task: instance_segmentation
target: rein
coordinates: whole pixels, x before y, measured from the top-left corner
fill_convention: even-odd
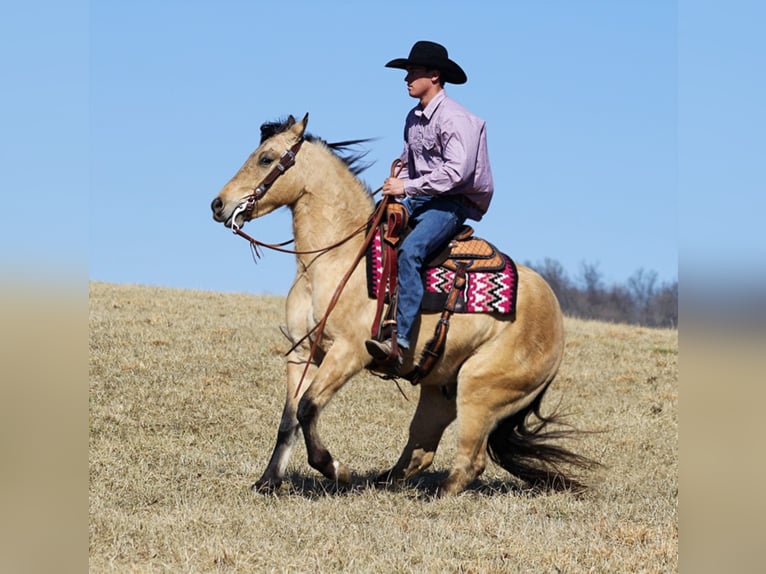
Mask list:
[[[322,254],[338,247],[342,245],[361,232],[366,228],[367,223],[365,223],[343,239],[335,243],[325,247],[313,250],[306,250],[302,251],[287,249],[283,247],[294,242],[292,239],[278,244],[274,244],[262,242],[252,237],[243,231],[239,227],[233,232],[249,241],[255,253],[258,254],[258,248],[265,248],[282,253],[298,255]]]

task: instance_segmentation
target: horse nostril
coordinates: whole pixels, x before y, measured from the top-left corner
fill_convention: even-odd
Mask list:
[[[212,201],[211,206],[211,208],[214,213],[219,213],[221,210],[223,206],[223,201],[218,197],[217,197]]]

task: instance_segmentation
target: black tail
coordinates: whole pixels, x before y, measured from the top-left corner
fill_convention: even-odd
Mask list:
[[[600,465],[598,462],[572,452],[562,446],[549,442],[564,439],[571,439],[588,431],[581,431],[563,423],[555,412],[548,416],[543,416],[540,411],[541,402],[548,388],[547,384],[545,389],[524,409],[502,420],[489,436],[488,451],[491,460],[515,476],[534,486],[549,490],[570,490],[581,491],[587,487],[576,476],[567,474],[565,467],[582,470],[587,470]],[[560,428],[551,431],[549,425],[556,425]],[[529,421],[533,414],[536,420]]]

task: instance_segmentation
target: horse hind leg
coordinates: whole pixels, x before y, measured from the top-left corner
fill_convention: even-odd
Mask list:
[[[472,360],[463,367],[459,378],[457,404],[458,430],[458,445],[457,452],[448,476],[438,489],[437,496],[446,496],[458,494],[483,473],[486,467],[488,456],[487,448],[491,433],[496,425],[510,414],[524,409],[546,385],[530,382],[526,376],[515,376],[507,371],[501,375],[500,371],[491,372],[471,364]],[[476,363],[481,364],[481,356],[475,356]]]
[[[487,457],[486,452],[488,436],[492,420],[482,419],[487,414],[481,409],[475,409],[463,404],[458,404],[458,450],[448,476],[441,484],[437,490],[436,497],[442,497],[458,494],[481,475],[485,469]]]
[[[440,386],[421,386],[419,402],[410,425],[408,441],[397,463],[390,469],[379,476],[377,481],[383,483],[401,483],[417,475],[426,469],[432,464],[435,453],[444,431],[456,417],[455,400],[445,397]]]
[[[540,405],[552,379],[548,379],[528,392],[514,391],[515,399],[509,396],[507,391],[496,387],[494,394],[499,399],[504,396],[511,398],[504,405],[501,400],[492,401],[487,393],[466,393],[458,403],[458,421],[459,425],[458,452],[449,475],[439,488],[437,495],[442,496],[457,494],[463,490],[484,471],[488,457],[515,477],[534,487],[549,490],[581,490],[586,487],[574,477],[564,472],[564,467],[577,468],[585,470],[598,466],[597,462],[572,452],[556,442],[562,439],[574,438],[582,432],[569,428],[548,430],[549,425],[560,423],[555,414],[544,416],[540,414]],[[538,420],[529,426],[528,418],[532,414]],[[463,387],[468,388],[477,384],[473,381]],[[476,396],[483,397],[478,402]]]

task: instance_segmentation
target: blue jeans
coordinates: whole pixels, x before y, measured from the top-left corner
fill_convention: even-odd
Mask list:
[[[397,319],[397,340],[400,347],[409,348],[413,326],[419,313],[424,291],[422,274],[424,263],[450,240],[463,224],[467,216],[467,208],[454,197],[440,196],[406,197],[402,202],[410,214],[410,225],[414,227],[401,244],[398,255],[398,296]]]

